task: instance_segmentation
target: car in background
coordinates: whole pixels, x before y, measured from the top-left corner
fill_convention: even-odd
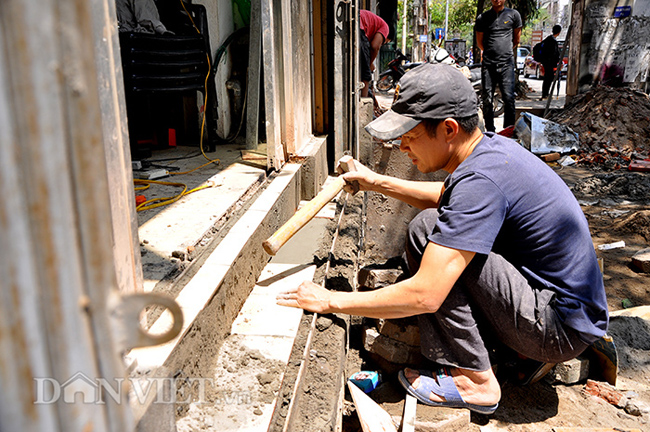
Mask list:
[[[530,55],[531,53],[530,48],[527,46],[521,46],[517,48],[517,50],[516,65],[518,73],[523,73],[523,70],[526,57]]]
[[[525,58],[524,62],[523,71],[524,77],[528,77],[533,76],[537,79],[543,79],[545,73],[544,68],[542,64],[535,61],[532,56],[532,52]],[[560,78],[561,79],[566,77],[567,71],[568,58],[565,52],[565,56],[562,60],[562,66]],[[564,41],[559,39],[558,42],[560,53],[562,52]]]

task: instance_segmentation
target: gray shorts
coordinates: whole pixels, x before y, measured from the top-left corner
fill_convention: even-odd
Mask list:
[[[502,256],[492,253],[487,255],[476,254],[436,313],[418,315],[421,338],[421,347],[423,355],[430,360],[439,364],[479,371],[484,371],[491,367],[490,351],[495,345],[503,344],[522,355],[541,362],[556,363],[574,358],[588,347],[574,330],[563,325],[554,310],[555,292],[548,289],[531,286],[526,278]],[[417,272],[425,248],[429,242],[428,237],[433,231],[438,215],[436,208],[421,211],[410,223],[405,253],[405,260],[410,274]]]

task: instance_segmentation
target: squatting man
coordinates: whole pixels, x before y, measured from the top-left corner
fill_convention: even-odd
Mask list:
[[[465,408],[488,415],[496,411],[502,392],[489,360],[492,338],[529,359],[542,363],[558,363],[575,357],[605,333],[609,321],[602,278],[586,220],[574,196],[561,179],[543,162],[512,140],[478,129],[477,100],[469,81],[453,66],[427,63],[405,74],[400,82],[398,95],[391,109],[365,127],[372,136],[382,140],[401,139],[400,148],[424,174],[444,169],[449,174],[444,182],[416,182],[377,174],[355,161],[358,170],[343,175],[347,183],[358,182],[360,190],[374,191],[403,201],[422,210],[409,224],[404,256],[408,278],[387,287],[367,292],[332,292],[309,281],[278,296],[277,303],[319,313],[344,313],[376,318],[399,318],[417,315],[421,336],[421,353],[436,365],[431,371],[406,369],[399,372],[399,380],[408,392],[427,405]]]

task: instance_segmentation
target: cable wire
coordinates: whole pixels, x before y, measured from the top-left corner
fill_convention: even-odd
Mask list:
[[[205,96],[202,111],[203,116],[202,118],[200,136],[199,146],[202,154],[210,163],[214,163],[219,165],[221,159],[217,159],[211,160],[205,153],[203,147],[203,139],[205,127],[206,116],[208,97],[207,83],[210,76],[211,71],[212,67],[211,64],[210,53],[206,51],[206,56],[208,64],[208,71],[204,83],[204,92]],[[183,9],[189,18],[194,28],[198,34],[202,36],[201,32],[196,25],[191,15],[186,8],[183,0],[179,0]]]
[[[168,186],[182,187],[183,191],[176,195],[169,197],[154,198],[146,201],[137,206],[136,207],[136,211],[141,211],[156,208],[170,204],[177,201],[182,197],[201,190],[214,187],[214,183],[210,182],[192,189],[188,191],[187,185],[181,183],[152,180],[135,179],[134,184],[146,185],[145,189],[151,184],[156,184]]]
[[[174,196],[150,199],[136,206],[136,211],[142,211],[156,208],[174,203],[184,196],[203,189],[209,188],[215,186],[212,182],[199,186],[188,191],[187,185],[181,183],[150,180],[134,179],[134,184],[139,186],[133,189],[137,191],[149,189],[151,184],[156,184],[168,186],[181,187],[183,188],[182,192]],[[204,93],[205,95],[203,103],[199,146],[202,154],[208,162],[191,170],[183,172],[173,172],[167,171],[167,174],[174,175],[189,174],[212,163],[220,165],[220,159],[210,159],[205,153],[203,146],[203,140],[205,128],[208,94],[207,85],[211,70],[211,61],[209,52],[206,51],[206,56],[208,68],[204,83]],[[179,0],[183,9],[189,18],[194,28],[200,36],[202,35],[185,5],[183,0]],[[197,155],[191,157],[199,156]]]

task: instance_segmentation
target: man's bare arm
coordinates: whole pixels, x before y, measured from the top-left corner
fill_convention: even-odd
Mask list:
[[[444,182],[414,181],[406,180],[384,175],[378,174],[374,172],[360,163],[355,161],[356,170],[342,174],[347,183],[357,182],[360,191],[361,190],[378,192],[390,197],[395,198],[419,209],[434,208],[438,207],[444,188]]]
[[[310,281],[303,282],[300,286],[279,295],[276,302],[281,305],[301,308],[318,313],[343,313],[374,318],[399,318],[437,311],[464,270],[476,253],[443,247],[434,243],[429,243],[425,250],[419,270],[413,277],[395,284],[374,291],[358,292],[350,292],[330,291]]]
[[[370,42],[370,57],[371,71],[375,70],[374,69],[374,62],[384,42],[384,36],[380,33],[376,33],[373,38]]]
[[[521,28],[516,28],[518,29],[514,29],[513,34],[513,48],[515,48],[519,45],[520,41],[521,32]]]
[[[476,39],[477,45],[482,52],[484,50],[483,41],[483,32],[476,32]]]

